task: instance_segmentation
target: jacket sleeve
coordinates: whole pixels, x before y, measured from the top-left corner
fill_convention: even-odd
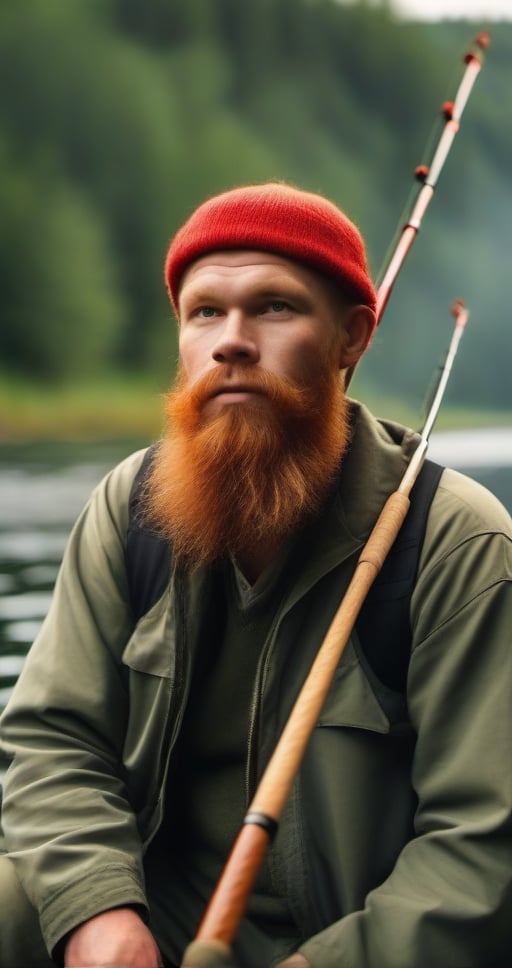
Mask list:
[[[368,895],[363,910],[355,911],[308,940],[299,950],[314,968],[503,968],[510,963],[512,912],[512,529],[509,516],[485,490],[454,472],[446,472],[433,505],[412,605],[413,651],[410,662],[407,697],[411,722],[417,735],[412,780],[418,799],[414,838],[404,846],[389,877]]]
[[[49,950],[74,926],[104,909],[123,904],[145,905],[140,839],[134,814],[130,806],[121,764],[127,715],[127,696],[120,657],[133,625],[127,600],[124,552],[129,487],[142,457],[139,453],[121,464],[98,486],[72,532],[56,585],[51,608],[27,660],[2,720],[2,743],[9,756],[15,756],[6,775],[2,820],[7,850],[28,896],[39,912],[42,930]]]

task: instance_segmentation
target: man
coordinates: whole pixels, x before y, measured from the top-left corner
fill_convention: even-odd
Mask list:
[[[6,780],[2,819],[8,853],[0,862],[2,968],[56,964],[152,968],[178,965],[197,927],[255,787],[385,499],[396,488],[407,464],[413,435],[394,425],[383,424],[345,394],[346,376],[369,346],[375,323],[375,298],[360,234],[342,212],[324,198],[280,184],[240,188],[207,201],[193,213],[171,244],[166,264],[166,283],[179,320],[180,372],[165,404],[169,423],[144,488],[144,519],[172,544],[172,573],[163,593],[135,625],[132,617],[125,562],[129,496],[144,455],[132,455],[98,486],[72,534],[47,620],[30,655],[3,720],[3,742],[14,759]],[[491,495],[461,475],[445,470],[432,502],[410,609],[412,642],[405,695],[378,680],[354,633],[345,651],[233,949],[238,968],[498,968],[509,964],[512,885],[511,681],[511,518]]]

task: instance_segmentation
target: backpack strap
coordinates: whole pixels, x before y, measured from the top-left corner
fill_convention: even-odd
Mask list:
[[[356,629],[363,654],[369,666],[379,681],[390,689],[401,694],[405,693],[411,647],[410,602],[414,587],[431,504],[444,468],[433,461],[426,460],[411,491],[410,498],[410,507],[401,529],[379,573],[366,598],[356,623]]]
[[[158,446],[154,443],[146,452],[132,485],[129,501],[129,516],[126,540],[125,556],[130,605],[135,623],[150,610],[163,593],[169,581],[171,570],[171,551],[169,542],[146,526],[143,519],[143,500],[146,484]]]

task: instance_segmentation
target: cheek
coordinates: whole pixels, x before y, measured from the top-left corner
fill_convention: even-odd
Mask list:
[[[203,371],[209,358],[209,347],[205,345],[205,340],[194,338],[189,334],[181,332],[178,344],[180,360],[182,368],[188,377],[193,377]]]
[[[319,339],[317,331],[302,334],[284,349],[282,353],[276,354],[276,362],[280,361],[283,371],[293,379],[303,380],[307,381],[320,372],[324,372],[326,367],[338,369],[338,340],[331,335],[329,338]]]

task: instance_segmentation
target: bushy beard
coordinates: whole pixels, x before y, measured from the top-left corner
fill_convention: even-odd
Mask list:
[[[222,364],[191,386],[182,372],[164,400],[168,430],[157,452],[147,490],[146,507],[152,525],[173,543],[173,557],[196,567],[227,556],[241,557],[260,547],[275,547],[320,509],[332,485],[348,441],[347,405],[339,371],[326,363],[308,386],[299,386],[256,367],[240,367],[238,373],[245,389],[250,386],[258,392],[247,402],[227,404],[209,417],[204,408],[216,390],[226,383],[226,369]]]

